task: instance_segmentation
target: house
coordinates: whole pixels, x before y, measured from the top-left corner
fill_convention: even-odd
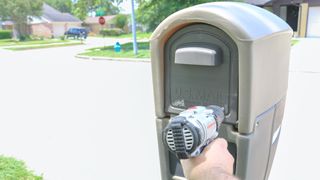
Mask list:
[[[272,12],[280,17],[288,23],[294,31],[296,37],[320,37],[320,0],[246,0],[247,3],[253,4],[264,8]]]
[[[9,30],[13,29],[14,22],[13,24],[13,22],[9,20],[4,20],[6,21],[1,21],[1,24],[0,24],[2,28],[2,29],[6,29]]]
[[[42,15],[39,17],[31,17],[28,23],[29,25],[29,30],[30,34],[37,36],[45,37],[49,38],[50,37],[58,37],[63,36],[65,31],[66,31],[71,27],[81,27],[82,21],[68,13],[62,13],[45,3],[44,2]]]
[[[99,16],[95,17],[87,17],[84,21],[83,25],[88,28],[90,32],[95,34],[99,34],[100,30],[103,29],[109,29],[114,28],[116,27],[113,21],[112,21],[115,16],[116,15],[111,15],[107,16],[103,16],[105,20],[105,24],[103,26],[99,24]]]
[[[81,27],[82,23],[82,21],[68,13],[63,13],[44,3],[43,6],[42,15],[39,17],[29,17],[28,19],[27,26],[25,31],[31,35],[42,37],[50,38],[53,37],[58,37],[63,36],[65,31],[69,29],[71,27]],[[16,38],[17,33],[14,27],[15,23],[9,20],[7,21],[2,22],[2,27],[3,25],[4,29],[8,29],[13,30],[13,33]]]

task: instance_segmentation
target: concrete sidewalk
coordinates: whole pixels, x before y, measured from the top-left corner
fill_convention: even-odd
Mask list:
[[[320,50],[320,39],[300,39],[299,43],[292,47],[290,67],[289,83],[286,107],[285,112],[280,139],[269,180],[275,180],[288,179],[292,180],[313,179],[319,179],[319,168],[318,162],[320,162],[320,142],[319,137],[320,117],[316,115],[319,110],[320,93],[320,60],[319,56]]]
[[[0,46],[1,49],[14,48],[18,48],[33,47],[49,46],[53,45],[51,46],[56,45],[65,45],[78,44],[82,42],[80,41],[71,41],[69,42],[60,42],[54,43],[42,44],[38,44],[22,45],[14,45],[4,46]]]

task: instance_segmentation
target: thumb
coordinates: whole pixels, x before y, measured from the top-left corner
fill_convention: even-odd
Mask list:
[[[226,149],[228,148],[228,143],[225,139],[221,138],[218,138],[216,139],[212,142],[206,147],[207,151],[212,150],[217,148]]]

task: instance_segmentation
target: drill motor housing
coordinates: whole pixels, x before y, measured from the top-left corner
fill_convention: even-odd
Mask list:
[[[164,143],[170,151],[174,153],[180,159],[186,159],[197,156],[201,153],[205,146],[207,145],[218,136],[218,132],[221,124],[224,119],[224,108],[215,105],[211,105],[206,107],[202,106],[195,106],[188,109],[182,112],[177,116],[171,118],[168,124],[164,130],[162,134],[162,139]]]

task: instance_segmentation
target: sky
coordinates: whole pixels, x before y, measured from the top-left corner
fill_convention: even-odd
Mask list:
[[[123,3],[120,4],[121,13],[127,14],[131,14],[131,0],[123,0]],[[135,10],[138,6],[136,2],[135,1]]]

